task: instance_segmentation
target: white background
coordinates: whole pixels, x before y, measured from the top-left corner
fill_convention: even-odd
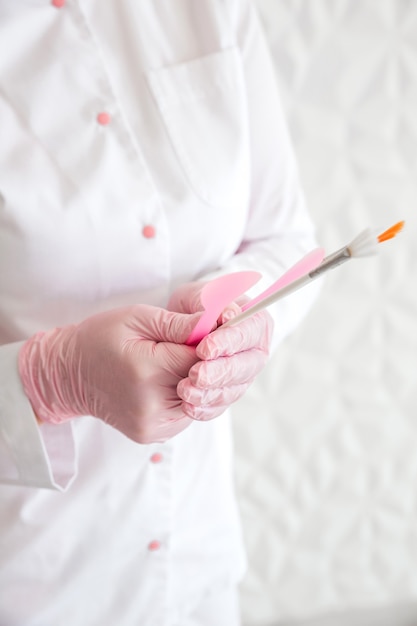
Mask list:
[[[296,150],[306,197],[317,228],[318,241],[331,253],[368,226],[383,229],[404,218],[407,227],[395,241],[381,245],[378,257],[352,261],[328,275],[317,303],[297,331],[280,346],[266,370],[234,410],[237,481],[250,567],[242,586],[242,610],[247,626],[313,622],[327,614],[342,615],[359,610],[376,611],[376,624],[417,624],[417,231],[417,0],[257,0],[276,68],[277,78]],[[409,605],[408,620],[400,622],[401,609],[395,609],[399,619],[381,622],[389,607]],[[371,624],[371,617],[361,620],[355,612],[348,624]],[[336,624],[336,617],[330,617],[325,626]]]

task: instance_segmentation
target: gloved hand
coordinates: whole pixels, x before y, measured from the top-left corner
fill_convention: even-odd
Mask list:
[[[190,368],[197,360],[195,349],[183,344],[197,321],[198,316],[180,315],[153,306],[138,305],[114,310],[95,315],[76,325],[55,329],[45,333],[38,333],[24,343],[19,355],[19,370],[25,391],[39,420],[56,423],[81,415],[91,415],[109,424],[133,440],[140,443],[162,442],[182,431],[192,422],[184,413],[181,400],[176,391],[178,383],[187,376]]]
[[[196,354],[199,359],[191,368],[187,377],[180,381],[177,388],[178,396],[183,399],[182,409],[188,416],[196,420],[210,420],[222,414],[229,406],[243,395],[267,362],[273,329],[273,319],[267,311],[261,311],[234,326],[224,328],[220,326],[204,338],[196,348]],[[182,286],[172,295],[168,304],[168,309],[186,313],[193,313],[203,309],[199,295],[204,285],[204,282],[194,282]],[[244,296],[227,307],[218,321],[220,325],[241,311],[240,305],[248,300]]]

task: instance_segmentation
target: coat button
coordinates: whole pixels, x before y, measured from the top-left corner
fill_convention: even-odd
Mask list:
[[[156,551],[160,549],[161,545],[160,541],[154,540],[148,544],[148,550],[151,551]]]
[[[163,455],[160,453],[154,453],[150,458],[151,462],[154,463],[158,463],[162,462],[163,458]]]
[[[154,226],[150,225],[143,226],[142,233],[145,238],[154,238],[156,233],[156,230]]]
[[[100,112],[97,116],[97,121],[100,125],[105,126],[109,124],[111,120],[111,117],[109,113],[107,112]]]

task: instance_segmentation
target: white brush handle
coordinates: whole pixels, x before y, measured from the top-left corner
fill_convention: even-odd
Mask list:
[[[281,299],[287,296],[310,283],[328,271],[344,263],[352,258],[346,247],[327,257],[316,269],[296,280],[262,300],[253,306],[223,324],[224,327],[235,325],[259,311],[264,309]]]
[[[279,290],[270,296],[267,297],[245,311],[239,314],[221,325],[224,327],[234,325],[240,322],[261,310],[269,306],[282,298],[283,298],[316,279],[308,274],[291,283],[285,287]]]

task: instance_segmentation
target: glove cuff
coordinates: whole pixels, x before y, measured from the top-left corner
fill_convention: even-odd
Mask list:
[[[70,326],[63,328],[59,328],[46,332],[38,332],[25,342],[19,352],[18,367],[24,390],[31,404],[38,421],[58,424],[83,413],[69,406],[68,399],[72,395],[67,388],[71,383],[66,373],[66,360],[69,356],[69,346],[74,327]]]

